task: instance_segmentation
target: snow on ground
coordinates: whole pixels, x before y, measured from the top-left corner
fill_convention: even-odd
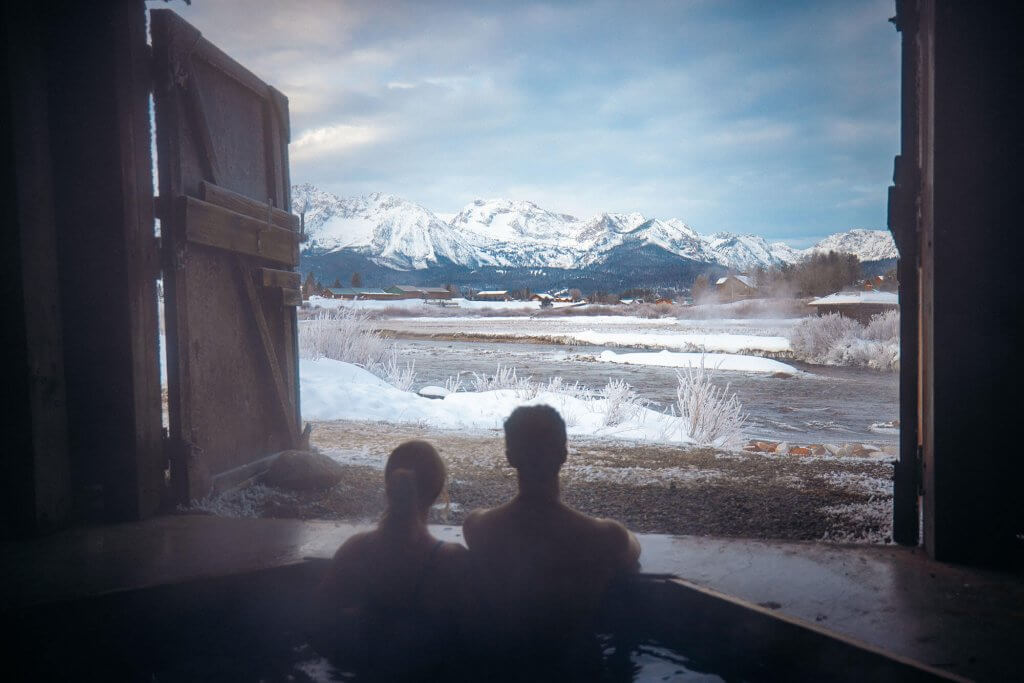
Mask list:
[[[541,311],[539,302],[531,301],[480,301],[457,298],[442,300],[405,299],[383,300],[355,300],[333,299],[313,295],[309,297],[309,305],[327,309],[345,307],[366,310],[381,310],[391,308],[401,308],[428,313],[439,308],[449,309],[453,308],[464,309],[468,311],[484,309],[517,311],[526,310],[532,313]],[[577,305],[566,302],[553,302],[552,308],[560,308]]]
[[[729,371],[794,374],[798,373],[796,368],[781,362],[756,356],[721,353],[682,353],[663,350],[655,353],[616,353],[612,351],[605,351],[593,358],[601,362],[668,367],[704,367],[710,369]]]
[[[512,410],[519,405],[549,404],[560,412],[571,435],[676,443],[692,443],[679,418],[636,405],[616,424],[608,424],[607,416],[613,407],[608,400],[601,398],[584,398],[541,390],[537,394],[509,389],[480,392],[458,392],[441,399],[431,399],[397,389],[362,368],[331,359],[303,360],[300,364],[302,414],[305,420],[330,420],[341,419],[414,423],[449,429],[499,429]]]

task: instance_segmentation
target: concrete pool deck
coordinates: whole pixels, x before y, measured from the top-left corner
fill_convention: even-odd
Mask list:
[[[902,656],[970,678],[993,681],[1017,678],[1018,645],[1024,641],[1024,580],[1019,576],[931,562],[920,549],[896,547],[655,535],[641,535],[643,572],[674,574],[694,584],[747,601]],[[142,522],[67,530],[42,539],[4,543],[0,567],[5,578],[0,606],[5,610],[191,580],[242,573],[302,562],[305,558],[329,558],[344,539],[364,527],[337,522],[179,515],[156,518]],[[460,526],[433,526],[433,533],[447,540],[461,541]]]

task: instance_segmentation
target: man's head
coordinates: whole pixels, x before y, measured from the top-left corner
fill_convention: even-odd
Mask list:
[[[509,463],[523,476],[534,477],[556,474],[566,459],[567,449],[566,427],[564,422],[556,410],[546,405],[517,407],[505,422],[506,455]]]

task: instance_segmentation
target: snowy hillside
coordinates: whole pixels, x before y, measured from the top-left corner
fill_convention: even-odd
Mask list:
[[[308,185],[293,187],[294,211],[303,216],[305,228],[311,239],[304,245],[304,253],[319,255],[343,253],[364,258],[381,267],[399,270],[421,270],[439,265],[466,268],[531,268],[576,269],[628,262],[635,266],[638,258],[652,259],[652,264],[669,259],[708,264],[741,271],[796,262],[815,250],[831,250],[854,253],[863,261],[890,259],[897,255],[891,237],[887,231],[855,230],[830,236],[808,250],[799,250],[780,242],[770,243],[760,236],[717,233],[704,237],[677,218],[663,220],[638,214],[602,213],[587,219],[549,211],[529,201],[502,199],[477,199],[455,215],[442,217],[425,208],[390,194],[374,193],[363,197],[341,198]]]

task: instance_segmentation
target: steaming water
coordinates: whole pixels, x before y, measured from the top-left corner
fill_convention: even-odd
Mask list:
[[[894,421],[899,418],[899,395],[898,374],[857,368],[835,368],[788,362],[802,372],[789,379],[773,377],[768,374],[718,371],[714,384],[727,385],[735,392],[749,415],[746,437],[801,443],[843,443],[856,442],[890,445],[898,443],[898,433],[882,434],[871,431],[871,424]],[[592,388],[600,388],[611,378],[620,378],[630,383],[640,396],[665,410],[674,402],[677,382],[674,368],[616,364],[587,361],[581,357],[598,355],[607,347],[504,343],[398,340],[401,360],[415,361],[417,387],[431,384],[442,385],[448,377],[463,371],[464,380],[471,379],[471,372],[493,374],[497,364],[515,366],[520,377],[530,376],[541,382],[558,375],[570,383],[577,381]]]

